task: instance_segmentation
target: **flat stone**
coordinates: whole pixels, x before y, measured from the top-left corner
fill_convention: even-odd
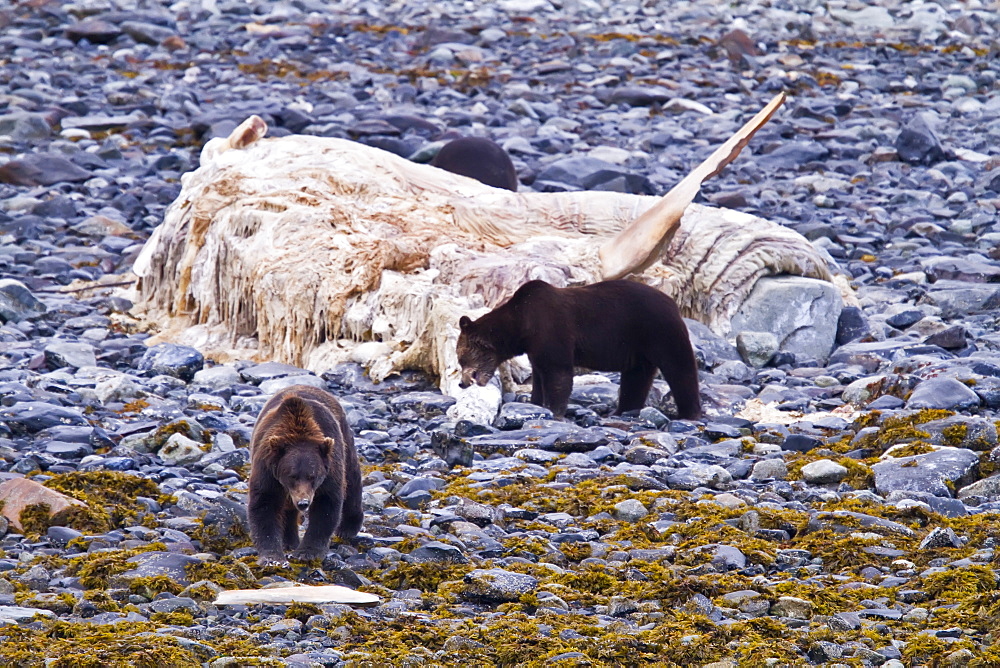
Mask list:
[[[953,378],[939,376],[923,380],[912,393],[906,404],[907,409],[929,409],[965,410],[978,407],[980,403],[979,397],[974,391],[964,384]]]
[[[968,449],[944,447],[932,452],[906,457],[888,458],[873,465],[874,481],[877,493],[885,495],[898,490],[928,492],[937,496],[952,497],[951,489],[960,488],[972,482],[979,463],[978,454]]]

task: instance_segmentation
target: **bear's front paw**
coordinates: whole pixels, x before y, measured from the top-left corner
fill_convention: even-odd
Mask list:
[[[290,565],[289,561],[280,554],[276,555],[259,555],[257,561],[258,566],[264,567],[271,566],[281,568],[288,568]]]
[[[308,562],[318,560],[322,560],[327,554],[328,550],[324,548],[300,548],[291,553],[291,558],[294,560]]]

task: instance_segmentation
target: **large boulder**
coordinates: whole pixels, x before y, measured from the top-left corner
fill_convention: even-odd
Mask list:
[[[760,279],[731,320],[731,336],[735,337],[742,332],[770,332],[778,339],[779,350],[825,361],[829,356],[834,344],[843,301],[839,290],[829,282],[798,276],[781,276]]]

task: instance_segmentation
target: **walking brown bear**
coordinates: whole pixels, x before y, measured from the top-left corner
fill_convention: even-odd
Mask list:
[[[607,281],[581,287],[558,288],[537,279],[521,286],[509,300],[475,321],[462,315],[457,350],[462,372],[461,388],[474,382],[485,386],[501,362],[517,355],[526,353],[532,366],[532,402],[550,408],[557,418],[564,415],[572,388],[574,365],[600,371],[621,371],[618,413],[642,408],[658,368],[672,391],[681,419],[697,419],[702,415],[697,367],[688,332],[674,300],[654,288],[626,280]]]
[[[341,405],[329,392],[310,386],[295,385],[275,393],[262,408],[251,437],[251,469],[249,483],[248,516],[252,538],[261,564],[285,562],[285,550],[294,550],[293,558],[307,561],[324,557],[328,553],[331,534],[347,540],[357,535],[363,521],[361,473],[352,433]],[[299,513],[308,513],[308,526],[300,545],[299,534]]]

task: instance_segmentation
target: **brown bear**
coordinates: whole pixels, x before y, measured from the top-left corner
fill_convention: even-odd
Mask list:
[[[505,150],[491,139],[479,137],[463,137],[453,140],[441,148],[430,164],[453,173],[473,178],[492,187],[516,191],[518,186],[517,174],[511,159]]]
[[[347,541],[357,534],[363,521],[361,471],[352,433],[341,405],[329,392],[310,386],[295,385],[275,393],[262,408],[251,438],[251,469],[249,481],[248,516],[252,539],[261,564],[285,562],[285,550],[294,550],[293,558],[309,561],[327,555],[331,534]],[[308,525],[300,546],[299,535],[300,513],[308,513]]]
[[[643,407],[658,368],[670,387],[682,419],[695,419],[701,416],[697,366],[687,329],[676,304],[670,297],[649,286],[625,280],[606,281],[582,287],[558,288],[538,279],[522,285],[510,299],[476,321],[462,315],[457,350],[462,372],[461,388],[474,382],[485,386],[501,362],[520,354],[527,354],[532,367],[532,402],[550,408],[556,417],[563,417],[572,388],[574,365],[600,371],[621,371],[617,414]]]

